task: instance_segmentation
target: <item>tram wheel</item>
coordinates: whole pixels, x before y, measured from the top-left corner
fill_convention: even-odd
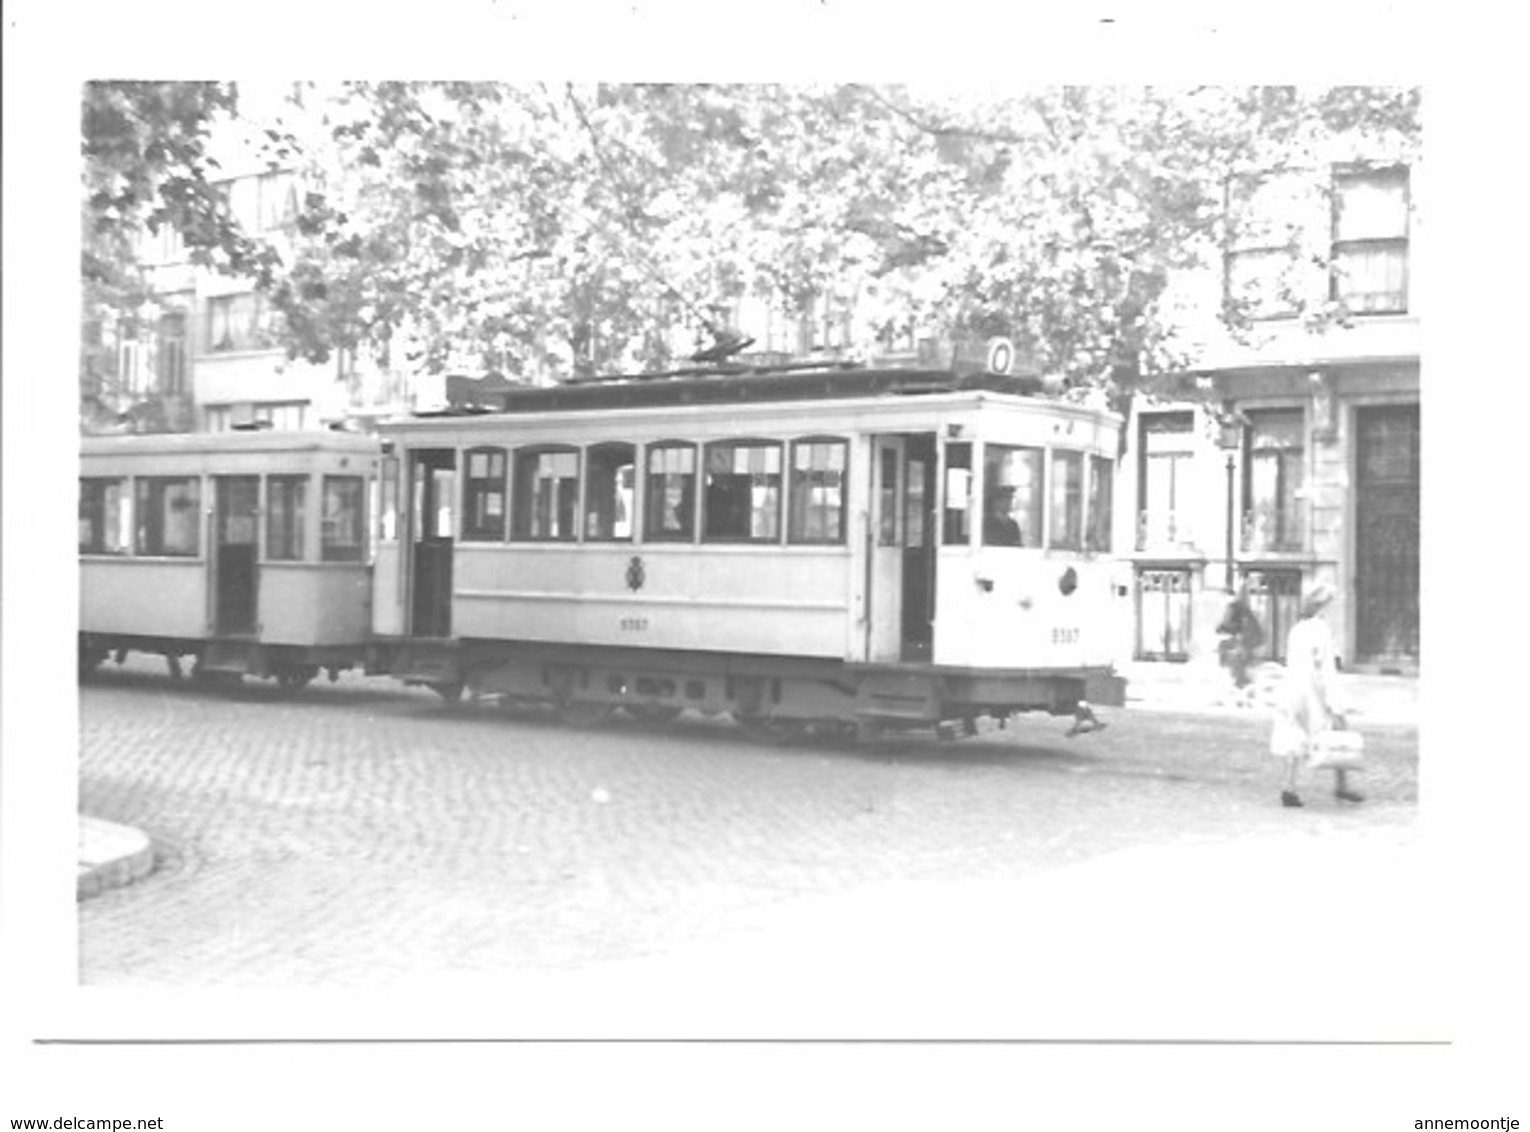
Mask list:
[[[743,731],[755,740],[772,745],[784,745],[794,740],[804,731],[800,724],[788,720],[766,716],[734,713],[734,720]]]
[[[648,725],[660,725],[672,722],[680,716],[682,709],[674,706],[657,704],[628,704],[624,709],[630,716],[639,722]]]
[[[441,698],[447,705],[454,705],[461,701],[466,686],[464,681],[458,680],[454,681],[442,681],[429,683],[427,686]]]
[[[317,668],[302,666],[287,666],[277,670],[276,677],[279,687],[286,690],[298,690],[304,688],[314,679],[318,672]]]
[[[586,700],[569,699],[558,705],[558,717],[568,725],[583,728],[593,727],[607,720],[613,713],[614,709],[612,705]]]

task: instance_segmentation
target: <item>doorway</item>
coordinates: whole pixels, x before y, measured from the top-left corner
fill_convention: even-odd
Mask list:
[[[222,636],[253,636],[257,630],[257,526],[259,510],[259,476],[225,476],[216,478],[214,533],[214,626],[216,634]]]
[[[1356,408],[1356,577],[1355,659],[1359,663],[1397,669],[1412,668],[1419,663],[1420,511],[1420,408],[1415,405]]]
[[[412,545],[411,568],[412,590],[410,633],[414,636],[443,638],[451,635],[452,558],[453,544],[456,456],[454,450],[422,450],[411,454],[410,536]]]

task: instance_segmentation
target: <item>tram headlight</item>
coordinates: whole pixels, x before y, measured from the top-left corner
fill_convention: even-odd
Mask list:
[[[1078,576],[1074,567],[1068,566],[1059,578],[1058,587],[1061,593],[1065,596],[1071,595],[1078,588]]]

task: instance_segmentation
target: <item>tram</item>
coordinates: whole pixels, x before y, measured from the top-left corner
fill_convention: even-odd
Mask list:
[[[1125,702],[1112,651],[1123,598],[1110,552],[1111,487],[1122,424],[1116,415],[1042,396],[1035,378],[928,370],[811,367],[768,372],[690,373],[502,390],[465,409],[383,422],[371,619],[372,647],[394,677],[441,692],[550,704],[574,722],[593,722],[615,711],[661,719],[688,709],[729,714],[756,731],[934,729],[943,734],[974,733],[980,720],[1028,710],[1087,716],[1090,705]]]
[[[94,437],[82,441],[79,510],[79,656],[82,673],[99,665],[107,656],[141,652],[164,656],[178,677],[183,659],[191,658],[198,677],[268,677],[288,687],[300,687],[326,668],[332,678],[345,669],[367,665],[370,645],[371,574],[367,502],[374,491],[381,454],[375,438],[330,432],[231,432],[223,433]]]

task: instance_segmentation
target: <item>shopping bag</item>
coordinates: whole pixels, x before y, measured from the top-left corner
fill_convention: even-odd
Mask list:
[[[1345,729],[1330,729],[1319,733],[1313,740],[1308,762],[1309,768],[1353,769],[1361,766],[1363,762],[1363,737],[1357,732]]]

